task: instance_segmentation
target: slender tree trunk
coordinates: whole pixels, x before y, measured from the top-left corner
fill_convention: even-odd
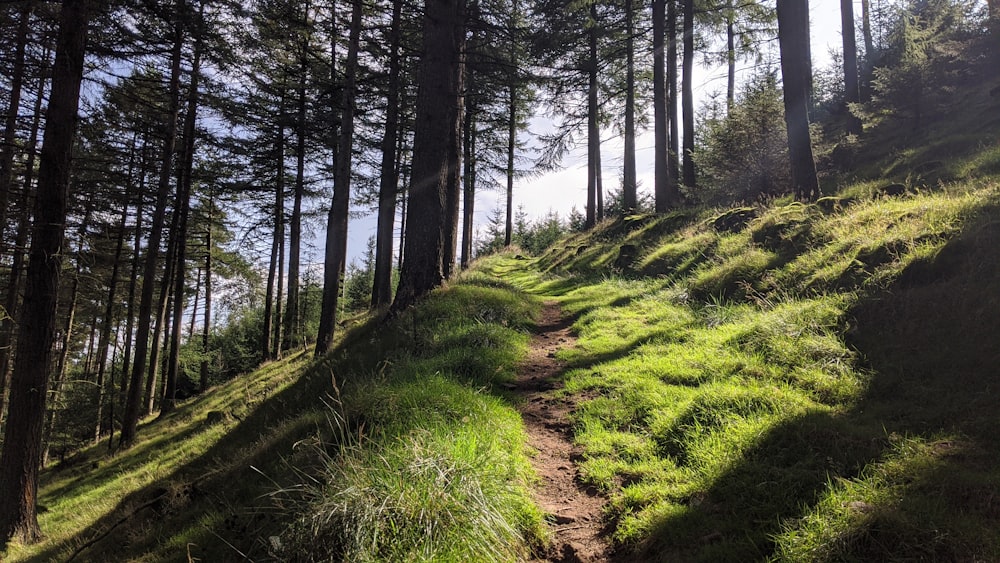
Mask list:
[[[517,93],[515,85],[511,83],[508,88],[507,145],[506,182],[506,208],[504,245],[509,247],[513,241],[513,216],[514,212],[513,199],[516,138],[517,118]]]
[[[129,384],[120,437],[120,447],[127,448],[133,444],[142,407],[143,381],[150,344],[150,334],[156,273],[165,215],[176,142],[176,132],[179,112],[180,70],[183,41],[183,29],[180,22],[181,15],[185,10],[185,0],[176,0],[175,17],[178,21],[174,23],[170,78],[168,88],[169,109],[165,124],[166,137],[164,141],[162,161],[155,205],[151,221],[150,235],[147,244],[147,255],[143,270],[143,282],[138,313],[138,324],[135,342],[135,354]]]
[[[399,136],[399,103],[401,84],[401,68],[400,57],[402,0],[393,0],[393,8],[390,33],[389,74],[385,128],[381,142],[382,159],[381,163],[374,277],[371,305],[372,309],[388,306],[392,299],[392,289],[391,285],[393,256],[394,228],[399,178],[396,149]]]
[[[41,537],[36,511],[38,475],[45,406],[56,320],[56,311],[70,176],[70,166],[75,135],[90,7],[89,0],[63,0],[51,93],[46,115],[46,124],[41,157],[26,289],[10,396],[9,415],[5,429],[3,451],[0,457],[0,496],[4,501],[0,506],[0,545],[13,538],[32,544]]]
[[[595,181],[597,205],[597,217],[598,221],[603,221],[605,217],[605,209],[603,183],[603,171],[602,156],[600,139],[598,135],[598,140],[596,148],[595,158],[596,166],[596,176]]]
[[[202,335],[202,359],[200,367],[200,392],[204,393],[209,385],[209,349],[212,313],[212,277],[213,261],[212,257],[213,241],[214,200],[210,197],[208,201],[208,227],[206,233],[205,278],[204,284],[205,292],[204,325]]]
[[[26,165],[22,183],[20,211],[12,256],[12,261],[4,306],[7,314],[0,322],[0,427],[5,417],[9,386],[10,368],[10,361],[13,355],[12,345],[15,325],[14,321],[17,317],[21,284],[23,280],[25,252],[30,228],[31,207],[38,139],[42,114],[42,106],[47,80],[43,72],[38,83],[38,93],[35,100],[32,124],[28,140]],[[48,60],[47,50],[42,60]]]
[[[97,402],[95,432],[94,439],[96,444],[100,439],[100,433],[103,416],[105,378],[113,325],[120,263],[125,241],[129,204],[132,194],[132,185],[134,174],[134,164],[130,164],[125,197],[123,202],[113,263],[107,286],[107,296],[99,339],[98,349],[96,389],[97,395]],[[134,163],[135,138],[133,138],[133,154],[131,159]]]
[[[860,91],[861,101],[866,103],[871,100],[872,90],[873,70],[876,62],[876,55],[871,25],[870,0],[861,0],[862,10],[862,31],[865,50],[864,62],[862,71]]]
[[[462,52],[464,48],[464,0],[425,0],[422,71],[419,76],[412,169],[404,260],[400,275],[400,283],[392,308],[392,312],[399,312],[442,283],[444,279],[443,264],[447,207],[452,145],[451,138],[461,134]]]
[[[735,102],[735,84],[736,62],[735,39],[735,8],[733,4],[733,0],[727,0],[726,17],[727,45],[727,64],[728,68],[727,77],[727,113],[731,113]]]
[[[694,111],[693,88],[694,46],[694,0],[684,0],[683,9],[683,36],[684,50],[683,54],[682,83],[683,94],[682,100],[683,138],[683,183],[689,189],[695,188],[696,182],[696,175],[693,157],[694,149]]]
[[[307,65],[306,54],[310,46],[305,41],[302,47],[297,106],[296,135],[296,153],[297,163],[292,215],[291,214],[290,223],[287,305],[285,309],[284,330],[284,348],[289,349],[299,346],[302,342],[299,302],[302,203],[305,187],[305,167],[307,102],[306,95]]]
[[[449,145],[448,181],[446,185],[446,207],[444,239],[442,262],[442,271],[445,279],[449,279],[453,275],[457,261],[458,232],[460,217],[459,213],[462,193],[462,132],[464,128],[464,119],[465,115],[464,106],[465,95],[463,90],[458,99],[459,109],[457,131],[448,139]],[[464,60],[464,54],[460,54],[460,84],[464,84],[466,70]]]
[[[808,3],[804,0],[778,0],[777,10],[784,96],[785,116],[793,181],[796,197],[801,200],[814,200],[818,195],[818,185],[810,140],[808,111],[811,64],[807,59],[809,51],[805,46],[809,41],[809,28],[801,25],[802,20],[808,17]]]
[[[284,237],[284,179],[285,175],[284,162],[284,132],[283,119],[285,100],[282,94],[277,125],[276,149],[277,153],[276,161],[277,165],[274,211],[274,217],[275,221],[266,290],[262,347],[262,358],[266,360],[275,358],[276,354],[272,347],[275,342],[275,328],[281,325],[280,314],[274,315],[275,304],[280,311],[281,296],[275,297],[276,283],[280,286],[282,280],[276,278],[278,263],[282,261],[281,250],[282,246],[281,242]]]
[[[139,183],[135,224],[134,229],[134,240],[133,255],[130,273],[127,307],[127,311],[123,357],[122,382],[121,380],[119,401],[124,406],[127,400],[129,369],[133,343],[133,334],[135,315],[135,299],[137,287],[138,268],[141,255],[141,243],[142,221],[144,209],[144,202],[145,182],[147,171],[147,159],[148,137],[144,141],[142,163],[142,172]]]
[[[407,209],[409,198],[409,189],[410,179],[412,175],[412,171],[403,170],[402,177],[400,199],[400,239],[398,256],[397,269],[401,271],[404,259],[405,250],[406,226]],[[409,163],[412,167],[412,154]]]
[[[626,31],[627,35],[626,50],[626,93],[624,145],[623,182],[623,211],[626,215],[635,212],[638,206],[637,197],[635,130],[635,98],[634,41],[634,13],[633,0],[626,0]]]
[[[652,0],[653,86],[654,134],[654,192],[655,212],[660,213],[666,212],[670,206],[668,155],[669,151],[668,138],[667,89],[665,71],[664,35],[665,31],[665,0]]]
[[[475,100],[469,99],[467,103],[467,109],[464,124],[464,141],[463,145],[465,154],[464,160],[463,213],[463,233],[461,259],[461,266],[463,270],[469,267],[473,258],[474,220],[476,184],[476,114],[477,110]],[[470,73],[470,80],[473,78]],[[472,90],[471,85],[468,90]]]
[[[677,112],[678,96],[677,38],[677,19],[676,4],[678,0],[667,0],[667,64],[668,102],[668,123],[670,128],[669,137],[668,167],[669,173],[670,193],[675,195],[678,205],[680,202],[680,192],[679,188],[680,176],[680,168],[679,164],[680,146],[679,121]]]
[[[334,193],[328,219],[324,271],[324,283],[320,321],[315,350],[316,356],[323,356],[332,346],[336,323],[338,300],[340,296],[342,275],[346,264],[348,227],[351,181],[357,70],[363,5],[362,0],[352,0],[352,8],[347,57],[345,65],[339,143],[335,169]]]
[[[7,222],[7,213],[12,184],[12,173],[14,154],[16,150],[15,141],[15,135],[20,107],[25,67],[25,53],[32,6],[32,2],[24,1],[19,14],[19,22],[16,34],[14,51],[13,71],[10,78],[10,92],[8,108],[4,121],[4,133],[2,143],[0,147],[0,241],[4,240],[4,233]]]
[[[195,272],[195,292],[191,301],[190,307],[191,309],[190,320],[188,326],[188,339],[191,340],[194,334],[198,315],[198,307],[201,296],[202,270],[199,266]]]
[[[279,230],[278,270],[276,283],[275,308],[274,317],[275,319],[272,358],[281,360],[282,356],[283,329],[284,323],[280,320],[283,319],[284,289],[286,285],[284,273],[285,269],[285,249],[284,220],[283,203],[282,201],[281,219]]]
[[[845,109],[847,117],[847,132],[859,136],[862,132],[862,121],[851,113],[850,105],[860,102],[860,93],[855,26],[853,8],[853,0],[841,0],[844,75],[845,93]]]
[[[180,368],[179,353],[183,320],[186,274],[186,259],[188,223],[190,208],[197,116],[199,101],[200,62],[202,54],[202,33],[199,29],[194,49],[189,90],[189,94],[184,126],[184,157],[178,189],[175,212],[179,214],[174,283],[174,302],[170,354],[165,380],[165,390],[161,405],[161,417],[173,411],[176,406],[176,391]],[[198,27],[202,24],[199,10]]]
[[[588,77],[588,156],[587,207],[585,225],[587,229],[594,228],[598,219],[597,183],[598,167],[599,136],[598,113],[598,91],[597,72],[598,68],[597,49],[597,22],[596,5],[591,4],[589,26],[587,30],[589,53],[587,65]]]

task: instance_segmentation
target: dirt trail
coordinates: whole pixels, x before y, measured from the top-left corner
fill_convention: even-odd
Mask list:
[[[612,555],[602,520],[602,511],[607,500],[592,488],[580,483],[574,462],[579,459],[580,449],[573,444],[569,416],[576,405],[572,398],[556,398],[553,391],[563,385],[557,380],[564,367],[555,357],[556,350],[574,345],[576,339],[570,332],[571,321],[564,319],[557,303],[547,301],[536,333],[532,338],[529,355],[518,371],[516,390],[524,401],[520,409],[529,438],[529,443],[538,453],[531,461],[541,480],[535,491],[536,502],[548,514],[553,536],[553,550],[542,561],[554,563],[585,563],[611,561]]]

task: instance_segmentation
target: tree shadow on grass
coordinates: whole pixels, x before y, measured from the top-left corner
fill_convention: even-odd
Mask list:
[[[855,406],[845,413],[813,413],[788,420],[768,432],[730,468],[689,499],[674,499],[673,509],[660,511],[647,542],[636,549],[644,559],[660,561],[746,561],[778,559],[779,534],[799,529],[808,515],[839,510],[856,512],[851,525],[815,548],[814,561],[951,560],[997,560],[1000,556],[1000,402],[995,399],[1000,382],[1000,288],[1000,223],[984,219],[971,222],[964,234],[945,245],[936,256],[910,265],[887,292],[861,300],[849,314],[854,320],[848,343],[859,352],[873,375],[868,390]],[[832,508],[818,502],[843,479],[871,480],[893,491],[892,499],[883,504],[846,501]],[[919,445],[912,453],[902,450],[908,439]]]

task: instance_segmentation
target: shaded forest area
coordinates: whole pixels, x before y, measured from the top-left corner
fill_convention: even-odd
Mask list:
[[[218,0],[6,2],[0,16],[0,107],[5,108],[0,163],[0,384],[3,449],[0,459],[0,537],[30,545],[44,534],[37,521],[39,471],[99,442],[112,457],[137,444],[141,420],[173,414],[181,402],[271,361],[308,352],[324,358],[347,326],[369,317],[397,319],[479,256],[515,244],[539,254],[569,231],[589,231],[607,219],[794,200],[841,208],[854,200],[837,191],[854,179],[892,179],[871,189],[893,197],[967,175],[950,160],[983,143],[981,136],[951,138],[939,154],[905,154],[909,169],[893,164],[893,152],[919,151],[904,141],[932,138],[955,108],[957,96],[997,77],[997,5],[967,0],[866,0],[841,2],[843,46],[833,68],[813,69],[807,1],[670,0],[597,2],[447,0],[333,3],[275,0],[247,3]],[[517,211],[513,188],[527,177],[558,169],[571,150],[586,147],[587,196],[582,213],[533,221]],[[703,60],[727,63],[726,95],[695,108],[693,70]],[[362,210],[376,212],[379,226],[363,264],[348,264],[347,229]],[[637,182],[636,135],[649,128],[654,136],[654,183],[646,194]],[[496,189],[507,199],[477,239],[475,194]],[[609,190],[601,173],[603,158],[622,159],[621,181]],[[748,206],[717,217],[722,227],[744,225],[756,212]],[[553,122],[549,131],[527,143],[529,121],[542,114]],[[623,155],[602,155],[602,136],[622,136]],[[308,263],[311,240],[325,240],[322,263]],[[737,290],[706,281],[705,298]],[[751,71],[737,73],[740,61],[753,63]]]

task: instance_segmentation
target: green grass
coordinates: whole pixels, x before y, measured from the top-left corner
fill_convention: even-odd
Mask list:
[[[682,222],[673,215],[629,220],[643,229],[607,223],[593,236],[570,239],[566,249],[554,248],[532,266],[510,262],[503,274],[528,291],[557,299],[575,319],[578,347],[560,353],[567,366],[565,392],[583,399],[574,415],[575,438],[585,452],[579,466],[584,480],[611,496],[606,515],[614,540],[630,557],[659,561],[994,560],[1000,558],[1000,476],[1000,443],[994,436],[1000,409],[992,400],[995,341],[1000,337],[1000,262],[995,257],[1000,231],[993,220],[1000,210],[1000,188],[993,177],[976,177],[941,189],[890,199],[875,197],[864,186],[847,188],[848,197],[818,205],[786,204],[762,208],[743,230],[716,233],[711,224],[720,210],[691,211]],[[634,263],[609,277],[604,266],[625,244],[641,248]]]
[[[88,542],[77,561],[243,560],[459,561],[476,560],[517,561],[547,542],[541,513],[531,500],[529,487],[533,480],[522,422],[499,384],[510,380],[526,350],[529,329],[540,303],[494,277],[472,271],[386,325],[366,324],[343,334],[336,350],[320,361],[298,354],[236,379],[186,403],[167,419],[144,422],[135,447],[112,458],[104,457],[104,445],[84,452],[72,467],[46,470],[41,489],[43,543],[9,546],[4,560],[61,561]],[[224,422],[210,425],[204,420],[209,411],[221,412]]]

